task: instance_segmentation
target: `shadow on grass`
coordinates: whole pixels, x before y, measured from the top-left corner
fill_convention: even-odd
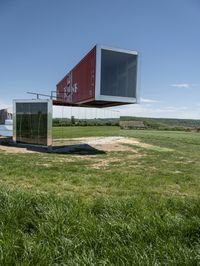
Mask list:
[[[90,155],[105,154],[105,151],[99,150],[85,143],[72,144],[66,145],[54,145],[50,147],[43,146],[31,144],[18,143],[14,143],[12,139],[13,138],[1,138],[0,141],[0,145],[11,147],[14,147],[19,149],[21,148],[25,149],[29,151],[33,151],[37,152],[46,153],[66,154],[85,155]]]
[[[53,146],[51,152],[55,153],[64,154],[69,154],[86,155],[92,155],[101,154],[105,154],[105,151],[99,150],[87,144],[73,144],[73,145],[55,146]]]

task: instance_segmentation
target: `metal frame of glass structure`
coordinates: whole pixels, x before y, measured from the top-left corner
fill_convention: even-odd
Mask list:
[[[34,99],[32,100],[14,100],[13,103],[13,141],[17,143],[21,143],[35,145],[47,146],[52,147],[52,114],[53,110],[52,105],[52,100],[48,99]]]

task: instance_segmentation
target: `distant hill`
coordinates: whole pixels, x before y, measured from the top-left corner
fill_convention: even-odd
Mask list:
[[[200,128],[200,120],[190,119],[177,119],[159,118],[153,118],[137,117],[124,116],[120,117],[121,122],[122,121],[143,121],[144,124],[149,128],[157,129],[172,130],[178,130],[195,129]]]
[[[119,124],[123,121],[137,121],[136,124],[141,121],[144,126],[134,126],[133,128],[153,129],[164,130],[196,130],[200,131],[200,120],[184,119],[177,119],[155,118],[135,117],[125,116],[121,116],[120,119],[116,118],[108,118],[86,119],[77,119],[72,116],[70,120],[70,118],[54,118],[53,121],[53,126],[101,126],[105,125],[110,126],[119,126]]]

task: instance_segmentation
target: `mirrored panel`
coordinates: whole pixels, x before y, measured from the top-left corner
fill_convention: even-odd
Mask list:
[[[30,144],[34,144],[48,146],[49,144],[49,119],[51,120],[52,119],[48,117],[49,114],[48,110],[48,106],[49,102],[36,102],[32,101],[34,102],[16,102],[15,109],[15,141],[17,142]]]
[[[113,51],[111,50],[102,49],[101,52],[101,95],[117,96],[124,97],[132,97],[136,98],[137,74],[137,55],[129,53]]]

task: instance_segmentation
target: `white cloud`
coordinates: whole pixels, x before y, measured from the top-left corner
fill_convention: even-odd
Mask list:
[[[143,104],[139,105],[131,105],[126,108],[120,110],[120,115],[123,116],[131,116],[146,117],[165,118],[174,118],[193,119],[200,119],[200,112],[199,108],[189,108],[185,106],[175,107],[177,106],[169,106],[157,108],[155,106],[145,105],[141,105]]]
[[[141,98],[140,101],[142,103],[158,103],[159,101],[151,99],[143,98]]]
[[[0,100],[0,109],[2,109],[6,108],[4,109],[9,108],[10,111],[12,109],[12,105],[10,103],[6,102],[1,99]]]
[[[190,88],[194,85],[193,84],[185,83],[177,83],[169,85],[172,87],[181,88]]]

